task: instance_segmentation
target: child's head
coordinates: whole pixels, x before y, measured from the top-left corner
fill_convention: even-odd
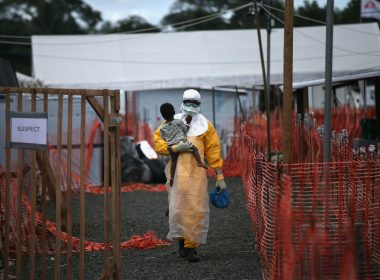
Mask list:
[[[161,114],[165,120],[169,120],[173,119],[174,115],[175,115],[175,111],[173,105],[169,103],[165,103],[160,106],[160,110]]]

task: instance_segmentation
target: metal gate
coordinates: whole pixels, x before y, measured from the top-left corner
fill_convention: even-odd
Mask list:
[[[85,279],[86,274],[85,251],[86,240],[85,197],[87,180],[86,175],[86,112],[90,107],[102,124],[102,160],[100,164],[103,180],[100,186],[104,191],[102,213],[103,211],[103,243],[104,269],[97,277],[103,279],[120,279],[121,264],[120,239],[120,155],[119,125],[121,120],[119,113],[120,103],[118,90],[57,89],[51,88],[8,88],[0,87],[0,96],[3,102],[0,112],[5,118],[5,126],[0,133],[5,145],[0,146],[0,159],[1,241],[0,245],[4,268],[4,279],[10,279],[12,275],[19,279],[78,279]],[[12,116],[19,116],[23,113],[32,118],[38,113],[46,113],[47,121],[52,129],[46,128],[48,137],[54,128],[56,132],[55,159],[49,159],[49,142],[45,145],[15,145],[12,140],[15,121]],[[79,159],[78,168],[78,192],[74,195],[72,188],[74,180],[72,158],[74,148],[78,154]],[[73,232],[73,200],[79,205],[78,238],[74,239]],[[73,143],[73,126],[77,126],[80,136],[79,143]],[[74,100],[80,103],[79,112],[73,112]],[[62,166],[62,157],[64,151],[67,165]],[[50,119],[51,110],[57,115],[56,119]],[[50,99],[55,106],[47,105]],[[49,207],[53,209],[49,217]],[[73,121],[74,117],[78,118],[78,122]],[[52,262],[50,266],[46,265],[48,261]],[[67,170],[66,175],[60,170]],[[34,142],[32,138],[25,140]],[[55,223],[50,220],[54,217]]]

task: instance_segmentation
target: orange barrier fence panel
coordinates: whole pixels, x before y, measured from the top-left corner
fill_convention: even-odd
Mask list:
[[[343,145],[342,152],[346,152],[349,160],[332,162],[299,163],[284,165],[271,163],[266,160],[264,153],[258,151],[256,139],[250,136],[243,129],[241,140],[243,162],[242,176],[248,211],[256,241],[256,248],[262,259],[264,279],[380,279],[380,242],[380,161],[369,154],[357,155]]]

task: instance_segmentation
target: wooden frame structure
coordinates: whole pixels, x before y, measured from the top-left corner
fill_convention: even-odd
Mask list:
[[[120,99],[118,90],[59,89],[55,88],[20,88],[0,87],[0,94],[5,94],[6,121],[5,176],[5,219],[4,237],[10,237],[10,196],[12,191],[10,182],[12,157],[11,149],[9,145],[11,135],[9,113],[11,109],[11,95],[17,95],[17,112],[23,112],[23,96],[29,96],[31,101],[31,111],[36,113],[36,99],[43,100],[43,111],[48,113],[48,99],[53,95],[57,100],[58,111],[57,120],[57,154],[55,166],[50,165],[47,151],[30,150],[30,166],[31,177],[30,192],[31,214],[29,247],[27,252],[22,251],[21,242],[17,242],[16,252],[10,252],[9,238],[4,238],[3,248],[4,268],[4,279],[8,279],[10,254],[13,253],[16,258],[16,278],[20,279],[24,277],[21,269],[24,263],[22,259],[26,253],[29,263],[29,279],[36,279],[36,229],[36,216],[36,188],[41,187],[42,228],[43,240],[46,240],[46,228],[47,192],[55,202],[56,231],[54,278],[60,280],[62,275],[61,260],[62,254],[61,250],[62,224],[67,227],[67,246],[65,279],[73,279],[72,236],[72,194],[71,189],[72,177],[69,171],[71,170],[73,113],[73,96],[79,97],[81,102],[80,141],[80,192],[79,196],[80,214],[80,234],[79,279],[85,279],[85,194],[85,148],[86,102],[90,103],[103,124],[103,176],[104,198],[103,203],[104,225],[104,273],[98,277],[104,279],[121,279],[120,222],[120,158],[119,119]],[[25,150],[17,149],[17,209],[16,236],[21,237],[22,218],[21,213],[23,163]],[[63,129],[67,130],[67,177],[62,179],[61,172],[52,172],[61,169],[62,133]],[[40,250],[41,256],[39,264],[41,273],[39,279],[48,279],[45,259],[47,255],[46,243],[42,242]],[[63,127],[63,98],[67,98],[67,127]],[[67,192],[63,193],[61,189],[63,179],[67,181]],[[108,192],[110,186],[112,190],[111,194]]]

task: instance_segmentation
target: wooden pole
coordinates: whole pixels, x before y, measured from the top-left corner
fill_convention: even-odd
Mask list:
[[[111,149],[111,168],[114,172],[113,171],[111,175],[112,195],[112,207],[113,241],[113,250],[114,272],[113,279],[121,279],[121,263],[120,240],[120,186],[121,182],[120,165],[120,151],[119,124],[111,129],[111,139],[110,143]],[[120,103],[118,96],[117,91],[114,91],[113,98],[111,99],[111,103],[112,113],[118,114],[120,107]]]
[[[284,29],[284,82],[283,105],[283,148],[284,146],[283,159],[284,163],[287,164],[292,162],[292,142],[291,138],[292,136],[293,114],[293,110],[292,105],[293,101],[292,96],[293,68],[293,5],[294,7],[293,0],[285,0],[285,16],[284,20],[285,24]]]
[[[29,93],[30,95],[33,91],[34,92],[38,94],[42,94],[46,92],[46,88],[33,88],[25,87],[27,88],[15,87],[1,87],[0,85],[0,92],[4,92],[8,91],[13,92],[22,92],[27,94]],[[102,98],[103,94],[102,90],[90,89],[70,89],[70,94],[82,96],[82,95],[89,96],[98,96]],[[58,95],[62,92],[67,92],[68,90],[69,89],[55,88],[49,88],[49,93],[52,94]],[[117,94],[113,91],[110,91],[110,96],[113,96],[113,94]]]
[[[112,207],[112,244],[113,249],[112,251],[113,255],[114,275],[114,279],[116,275],[115,275],[117,267],[117,226],[116,228],[117,220],[117,216],[116,211],[117,213],[116,191],[116,176],[115,172],[111,172],[111,185],[112,193],[111,191]],[[115,170],[116,166],[115,165],[115,131],[112,127],[110,140],[110,144],[111,150],[110,148],[111,156],[110,154],[111,164],[111,170]],[[112,97],[111,102],[113,102],[113,98]]]
[[[56,188],[55,194],[56,192],[56,237],[55,260],[55,279],[58,280],[61,278],[61,209],[62,205],[61,192],[61,162],[62,140],[62,125],[63,103],[63,95],[62,93],[58,95],[58,105],[57,128],[57,140],[56,163]]]
[[[66,203],[67,201],[67,242],[68,249],[67,256],[67,279],[72,279],[72,272],[73,274],[72,267],[73,264],[72,259],[72,201],[72,176],[71,172],[72,166],[72,125],[73,103],[73,98],[69,90],[68,101],[68,113],[67,136],[67,195],[66,193],[67,198]]]
[[[30,227],[31,227],[30,250],[30,269],[29,278],[31,279],[35,279],[35,246],[36,234],[35,236],[36,230],[36,221],[35,217],[36,209],[36,151],[32,149],[31,154],[31,215],[30,220],[31,218],[31,223]],[[32,112],[36,112],[36,93],[32,93]]]
[[[84,253],[85,230],[85,191],[84,187],[85,179],[85,172],[86,168],[85,163],[85,141],[86,119],[86,95],[83,94],[81,98],[81,124],[80,147],[81,145],[80,152],[80,263],[79,261],[80,268],[80,272],[79,279],[84,280],[85,252]]]
[[[48,166],[51,167],[48,164],[48,152],[44,150],[42,157],[43,159],[40,167],[42,170],[42,212],[42,241],[41,248],[42,252],[41,257],[41,279],[46,279],[46,255],[47,235],[47,228],[46,230],[47,220],[46,216],[47,210],[47,204],[46,202],[48,178]],[[48,111],[48,94],[46,88],[43,92],[44,96],[44,112],[47,113]]]
[[[117,244],[116,251],[117,251],[116,270],[116,279],[122,279],[121,268],[121,258],[120,235],[120,226],[121,222],[120,215],[121,210],[120,197],[121,175],[121,167],[120,144],[120,125],[115,126],[115,162],[116,184],[116,189],[115,187],[117,207],[116,210],[117,230],[116,234],[117,240],[116,239]],[[115,113],[118,114],[120,110],[120,98],[119,91],[115,89],[114,93],[115,103]]]
[[[16,278],[21,280],[22,276],[22,247],[23,239],[21,226],[22,218],[22,209],[21,205],[22,191],[23,176],[22,171],[23,160],[24,154],[22,149],[18,149],[17,154],[17,183],[18,187],[17,196],[17,219],[16,223],[17,233],[17,258],[16,265],[17,263],[16,274]],[[22,92],[18,89],[18,103],[17,101],[18,112],[22,112],[23,106],[23,96]]]
[[[5,169],[6,180],[5,197],[5,228],[4,249],[5,253],[4,262],[4,279],[9,279],[8,274],[9,276],[9,249],[10,215],[10,192],[11,194],[10,187],[11,189],[10,180],[10,176],[11,154],[11,150],[9,146],[10,140],[10,116],[9,118],[10,112],[10,92],[6,92],[6,138]]]
[[[103,144],[104,142],[103,151],[104,155],[103,156],[103,167],[104,177],[103,181],[104,193],[104,238],[105,248],[104,252],[105,278],[106,280],[109,276],[109,225],[110,227],[109,220],[109,191],[108,193],[109,185],[109,159],[110,161],[109,154],[109,100],[108,91],[104,91],[103,102],[103,113],[104,111],[103,119],[104,123]]]
[[[376,77],[375,80],[375,99],[376,117],[376,134],[378,139],[380,139],[380,77]]]

